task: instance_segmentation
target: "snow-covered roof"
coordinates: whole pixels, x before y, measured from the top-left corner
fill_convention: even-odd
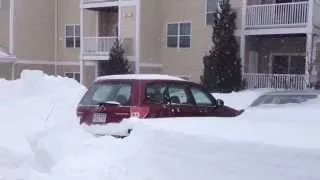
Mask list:
[[[97,78],[96,81],[107,80],[124,80],[128,79],[133,80],[168,80],[183,81],[187,81],[181,78],[169,75],[155,74],[124,74],[122,75],[112,75],[102,76]]]

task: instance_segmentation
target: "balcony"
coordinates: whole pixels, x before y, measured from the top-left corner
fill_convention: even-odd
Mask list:
[[[311,19],[307,18],[309,17],[309,4],[308,0],[303,2],[283,3],[275,4],[251,5],[247,5],[246,12],[245,27],[247,29],[279,28],[296,27],[305,27]]]
[[[114,43],[118,37],[114,36],[110,36],[112,37],[83,37],[83,53],[84,59],[89,60],[105,60],[109,59],[109,53]]]

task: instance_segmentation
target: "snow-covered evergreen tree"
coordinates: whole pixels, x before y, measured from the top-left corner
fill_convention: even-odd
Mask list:
[[[130,73],[130,70],[128,61],[126,57],[125,58],[125,53],[124,49],[120,43],[119,40],[116,40],[113,46],[110,51],[110,58],[105,65],[103,74],[105,75],[122,74],[126,74]]]
[[[203,56],[204,72],[201,78],[202,82],[209,90],[217,92],[227,92],[236,91],[240,90],[242,84],[241,69],[241,60],[239,57],[239,46],[234,35],[234,31],[236,28],[235,21],[236,17],[236,13],[232,9],[229,0],[223,0],[225,1],[220,1],[218,10],[214,14],[214,20],[212,25],[213,29],[212,38],[213,46],[208,55]]]

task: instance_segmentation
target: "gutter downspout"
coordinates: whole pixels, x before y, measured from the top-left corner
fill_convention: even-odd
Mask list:
[[[54,73],[56,77],[57,75],[57,59],[58,43],[58,0],[55,0],[54,21],[55,25],[54,26],[55,31],[54,36]]]
[[[141,0],[136,0],[136,44],[135,42],[136,49],[136,62],[135,73],[138,74],[140,73],[140,60],[141,56],[140,47],[141,43],[140,45],[141,25]]]

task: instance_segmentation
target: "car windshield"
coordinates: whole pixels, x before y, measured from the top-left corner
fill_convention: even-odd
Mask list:
[[[281,94],[276,94],[274,95],[264,95],[262,96],[252,103],[252,107],[261,105],[266,104],[299,104],[305,102],[306,102],[312,99],[315,99],[319,96],[315,94],[287,94],[279,95]]]
[[[118,103],[123,106],[126,106],[131,105],[131,95],[132,85],[129,83],[97,83],[99,84],[95,84],[91,87],[89,89],[85,95],[84,96],[80,103],[82,105],[98,105],[102,103]]]

